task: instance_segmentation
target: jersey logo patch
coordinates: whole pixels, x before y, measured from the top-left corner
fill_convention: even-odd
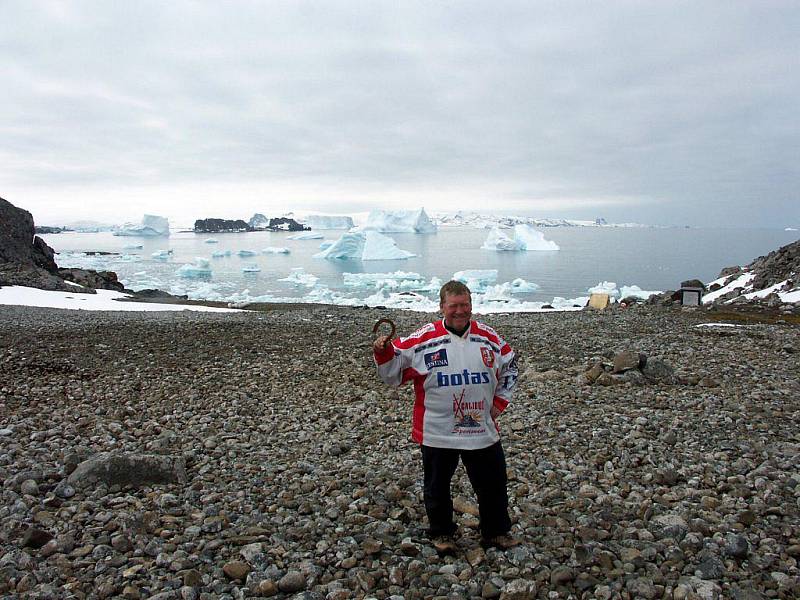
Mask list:
[[[424,355],[424,359],[426,367],[429,370],[436,367],[449,366],[446,349],[439,349],[439,350]]]
[[[480,349],[483,362],[487,368],[493,368],[495,358],[494,354],[491,349],[485,347],[481,347]]]

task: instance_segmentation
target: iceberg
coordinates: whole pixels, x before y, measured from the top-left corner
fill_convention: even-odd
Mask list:
[[[170,250],[158,250],[160,251],[153,252],[151,256],[155,259],[160,260],[166,261],[174,251]]]
[[[204,243],[209,244],[214,244],[218,243],[218,240],[214,238],[209,238],[205,240],[204,239]]]
[[[639,299],[647,300],[650,296],[662,294],[662,291],[648,291],[642,290],[639,286],[633,285],[631,286],[622,286],[620,289],[620,298],[623,299],[630,297],[641,298]]]
[[[529,293],[534,292],[539,289],[539,285],[527,281],[520,278],[517,278],[510,282],[511,293]]]
[[[242,267],[242,272],[245,273],[256,273],[261,271],[260,267],[254,264],[249,264],[251,265],[246,265]]]
[[[480,292],[485,290],[496,282],[498,274],[497,269],[490,269],[488,270],[466,270],[455,272],[452,277],[453,280],[460,281],[468,286],[473,293]]]
[[[287,239],[294,240],[304,240],[323,239],[324,237],[323,235],[317,232],[311,231],[305,231],[287,237]]]
[[[144,245],[138,244],[129,244],[131,245],[127,245],[123,246],[123,249],[126,250],[142,249]]]
[[[550,240],[546,240],[543,233],[537,230],[530,225],[524,224],[518,224],[514,226],[514,237],[516,242],[520,245],[522,250],[531,251],[556,251],[560,249],[556,243]]]
[[[494,226],[490,231],[484,243],[481,247],[482,249],[498,251],[519,251],[524,249],[518,240],[512,239],[502,232],[498,226]]]
[[[526,224],[516,224],[513,228],[513,238],[507,235],[496,225],[492,228],[485,242],[481,247],[482,249],[498,251],[554,251],[559,250],[558,245],[554,242],[545,239],[543,234],[530,225]]]
[[[300,285],[308,287],[314,287],[319,278],[312,274],[306,273],[302,267],[298,267],[292,269],[288,276],[284,278],[278,279],[278,281],[288,282],[294,285]]]
[[[248,250],[238,250],[237,255],[243,258],[256,256],[256,252]]]
[[[345,233],[329,247],[321,252],[314,255],[314,258],[335,259],[350,259],[366,261],[373,260],[388,260],[405,259],[417,256],[412,253],[398,248],[395,241],[391,238],[376,231],[359,231]]]
[[[392,273],[342,273],[344,286],[353,289],[367,289],[372,288],[377,290],[381,289],[422,292],[438,292],[442,284],[441,280],[435,277],[427,282],[419,273],[397,271]]]
[[[219,258],[229,256],[232,254],[231,250],[217,250],[213,252],[212,253],[212,258]]]
[[[176,273],[177,276],[185,278],[207,278],[211,276],[212,272],[208,259],[200,257],[196,257],[193,264],[185,264],[178,269]]]
[[[425,212],[424,207],[417,210],[406,210],[394,211],[374,210],[369,213],[366,223],[362,228],[364,230],[372,230],[384,233],[434,233],[437,229],[435,224],[433,223]]]
[[[353,219],[348,216],[309,215],[306,220],[306,224],[313,230],[349,230],[354,226]]]
[[[333,241],[327,240],[325,240],[320,244],[319,249],[322,250],[329,248],[333,243]]]
[[[112,233],[115,236],[131,236],[152,237],[169,236],[169,222],[167,218],[153,215],[144,215],[141,224],[126,223]]]
[[[261,250],[263,254],[289,254],[290,252],[289,248],[283,247],[267,247]]]

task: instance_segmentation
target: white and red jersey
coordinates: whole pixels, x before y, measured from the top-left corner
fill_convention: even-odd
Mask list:
[[[434,447],[464,449],[478,449],[488,447],[499,440],[499,431],[496,422],[491,418],[490,410],[493,405],[502,412],[508,406],[517,378],[515,351],[491,328],[473,319],[463,336],[458,336],[445,329],[443,319],[426,325],[404,338],[395,339],[385,350],[374,355],[379,377],[387,384],[398,386],[408,381],[413,381],[415,393],[413,413],[412,439],[418,443]]]

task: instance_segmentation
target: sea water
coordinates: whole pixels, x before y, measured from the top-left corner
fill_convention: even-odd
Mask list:
[[[329,260],[314,258],[323,243],[337,239],[342,231],[321,231],[325,239],[291,240],[289,232],[262,232],[214,234],[215,243],[207,243],[209,235],[183,231],[161,238],[116,237],[107,232],[50,234],[41,236],[58,254],[56,261],[61,267],[79,267],[114,271],[128,289],[156,288],[200,299],[239,301],[255,298],[308,299],[311,289],[329,290],[354,301],[374,293],[376,288],[360,289],[345,285],[343,274],[413,272],[428,281],[449,280],[455,272],[470,269],[497,270],[497,284],[521,279],[539,286],[533,291],[514,296],[526,301],[551,302],[556,296],[569,299],[587,296],[590,288],[602,282],[614,282],[618,287],[635,285],[646,291],[676,290],[684,279],[697,278],[705,282],[715,279],[722,267],[745,264],[799,238],[796,231],[757,229],[721,229],[594,227],[555,227],[538,229],[561,248],[557,251],[500,252],[480,249],[489,231],[470,228],[441,228],[434,234],[389,234],[401,248],[417,255],[407,260]],[[181,266],[196,263],[197,259],[207,259],[211,273],[192,278],[181,277]],[[280,246],[290,249],[288,253],[263,252]],[[304,285],[297,274],[306,274],[313,285]],[[90,256],[85,252],[109,252],[114,254]],[[426,292],[435,301],[436,293]],[[212,252],[223,256],[212,258]]]

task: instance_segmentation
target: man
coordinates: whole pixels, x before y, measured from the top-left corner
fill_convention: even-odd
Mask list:
[[[434,545],[440,553],[454,552],[453,536],[456,532],[450,486],[452,477],[461,458],[478,500],[482,546],[507,548],[517,545],[518,541],[508,535],[511,525],[508,510],[506,464],[496,419],[508,406],[517,378],[516,356],[513,350],[492,328],[472,319],[471,293],[468,287],[459,281],[449,281],[440,289],[440,307],[443,319],[426,325],[404,338],[390,340],[388,336],[379,336],[372,346],[378,374],[384,383],[397,386],[412,380],[415,392],[411,438],[421,446],[424,474],[424,501]]]

